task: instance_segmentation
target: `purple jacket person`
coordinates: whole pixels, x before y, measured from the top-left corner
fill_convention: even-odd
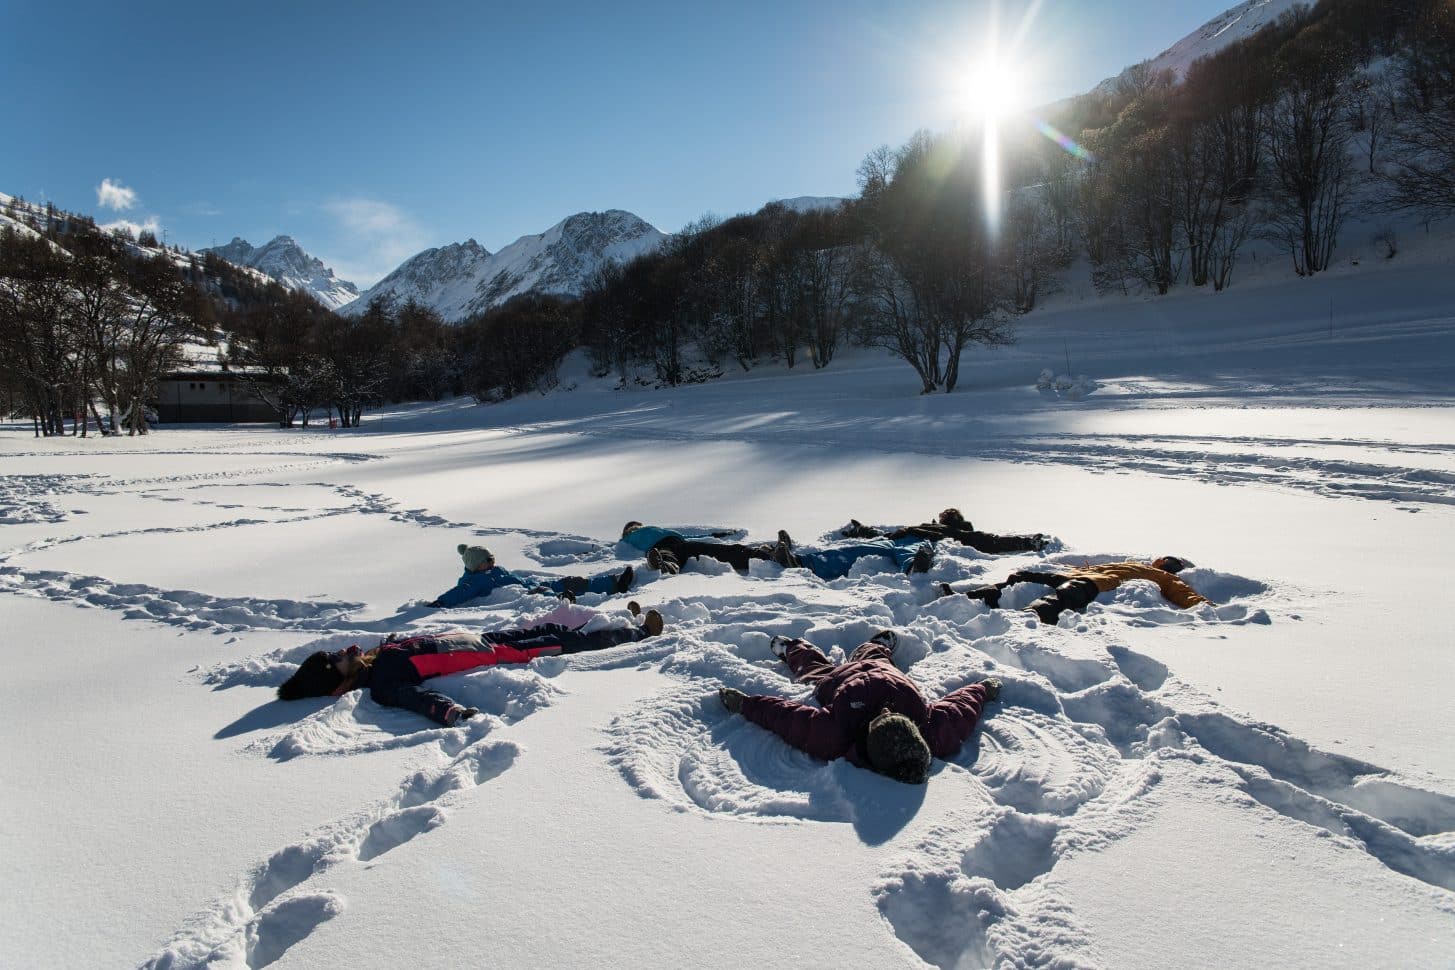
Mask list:
[[[718,692],[726,708],[773,732],[794,747],[827,762],[843,756],[852,763],[906,783],[919,784],[927,780],[932,757],[948,758],[956,754],[977,725],[984,705],[998,697],[1001,684],[994,678],[960,688],[935,703],[927,703],[914,682],[894,665],[891,658],[898,640],[892,631],[884,631],[856,649],[846,663],[834,666],[817,647],[803,640],[775,637],[770,648],[788,664],[797,682],[815,684],[817,708],[783,698],[767,696],[748,696],[729,687]]]

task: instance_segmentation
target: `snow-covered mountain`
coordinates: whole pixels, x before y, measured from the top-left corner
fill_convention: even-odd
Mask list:
[[[801,213],[806,213],[818,211],[832,211],[836,210],[846,203],[848,199],[840,197],[800,196],[796,197],[774,200],[768,204],[778,205],[790,210]]]
[[[340,311],[347,314],[361,314],[373,297],[388,294],[401,301],[411,299],[435,309],[446,321],[459,321],[529,292],[578,296],[591,276],[606,262],[622,263],[659,248],[668,236],[633,214],[620,210],[574,214],[539,235],[524,236],[492,255],[473,240],[425,251],[416,255]]]
[[[358,289],[353,283],[338,279],[331,268],[302,249],[291,236],[279,235],[261,247],[255,247],[239,237],[234,237],[229,244],[200,251],[210,252],[236,265],[259,270],[288,289],[306,291],[328,309],[337,309],[358,298]]]
[[[1250,37],[1275,22],[1285,13],[1300,5],[1307,5],[1307,0],[1245,0],[1214,18],[1146,63],[1156,72],[1171,70],[1179,79],[1184,77],[1189,67],[1200,58],[1214,54],[1233,43]],[[1105,81],[1097,87],[1097,91],[1111,90],[1125,73]]]

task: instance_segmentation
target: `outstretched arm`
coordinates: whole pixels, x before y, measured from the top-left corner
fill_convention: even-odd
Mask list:
[[[751,696],[744,699],[741,706],[741,714],[750,721],[775,733],[790,745],[824,761],[830,761],[847,754],[853,741],[844,737],[830,712],[782,698],[766,696]]]
[[[983,683],[974,683],[958,689],[930,706],[925,737],[934,756],[943,759],[954,756],[973,732],[987,699],[987,689]]]

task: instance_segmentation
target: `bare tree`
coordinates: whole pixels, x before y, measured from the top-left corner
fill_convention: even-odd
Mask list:
[[[1349,59],[1310,28],[1300,42],[1284,53],[1281,94],[1270,112],[1267,142],[1272,193],[1268,235],[1286,245],[1299,276],[1311,275],[1327,269],[1341,228],[1348,214],[1350,170],[1346,105],[1343,83]]]

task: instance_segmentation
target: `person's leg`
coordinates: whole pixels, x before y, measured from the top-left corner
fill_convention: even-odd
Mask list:
[[[883,642],[869,641],[859,646],[849,657],[849,662],[855,662],[863,660],[876,659],[891,661],[895,647]]]
[[[624,591],[633,578],[630,572],[625,572],[602,573],[587,580],[576,577],[572,577],[583,584],[584,592],[596,594],[612,595]],[[573,590],[573,595],[581,595]]]
[[[956,539],[963,544],[979,551],[992,554],[1037,551],[1044,545],[1044,538],[1037,536],[1013,535],[1000,535],[974,531],[957,534]]]
[[[508,644],[522,651],[543,650],[550,653],[570,654],[605,649],[625,643],[634,642],[647,638],[650,634],[644,627],[634,626],[587,631],[571,630],[555,625],[528,631],[518,631],[525,636],[513,636]]]
[[[1001,593],[1010,586],[1025,582],[1030,582],[1054,587],[1058,587],[1069,581],[1068,577],[1058,574],[1037,572],[1022,570],[1011,574],[1006,580],[992,585],[981,586],[964,591],[964,595],[971,599],[984,602],[992,609],[999,609]]]
[[[542,624],[534,627],[482,632],[479,636],[486,645],[512,645],[544,635],[548,636],[561,633],[570,632],[570,628],[559,624]]]
[[[784,660],[796,681],[813,684],[827,676],[835,667],[816,646],[804,640],[796,639],[789,643],[783,655]]]
[[[1067,610],[1080,611],[1097,597],[1099,590],[1095,583],[1088,579],[1072,579],[1057,587],[1055,591],[1032,602],[1026,609],[1034,611],[1041,620],[1049,624],[1056,623],[1060,615]]]
[[[764,547],[690,540],[679,540],[680,554],[674,551],[680,563],[685,563],[686,559],[692,557],[702,557],[724,562],[740,572],[746,572],[749,568],[749,563],[754,559],[768,559],[772,556]]]

